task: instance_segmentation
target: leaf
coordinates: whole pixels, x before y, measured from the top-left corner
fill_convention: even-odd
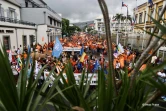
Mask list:
[[[2,48],[1,46],[0,55],[0,69],[1,73],[0,74],[0,89],[1,87],[0,95],[0,99],[2,103],[6,109],[6,110],[11,111],[18,111],[19,109],[19,101],[16,88],[15,85],[13,74],[9,63],[8,56],[7,56],[5,47],[1,44]],[[10,104],[10,107],[7,106]]]
[[[144,31],[149,34],[149,35],[154,36],[159,39],[165,40],[164,37],[163,39],[161,35],[161,37],[157,35],[154,33],[152,33],[148,31],[141,28],[142,27],[134,26],[137,27],[139,29],[143,30]]]
[[[160,21],[155,20],[154,18],[148,15],[152,20],[157,27],[161,30],[162,34],[166,34],[166,27],[163,25],[161,25]]]

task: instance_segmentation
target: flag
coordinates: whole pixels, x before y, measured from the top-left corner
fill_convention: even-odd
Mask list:
[[[82,63],[80,62],[78,62],[77,67],[79,70],[82,69]]]
[[[80,55],[82,55],[84,51],[84,48],[83,45],[80,51]]]
[[[153,5],[153,1],[152,0],[148,0],[149,5],[150,3],[150,7],[151,9]]]
[[[93,73],[94,71],[95,73],[96,69],[97,71],[100,65],[98,60],[96,60],[94,66],[94,67],[92,71]]]
[[[22,62],[20,58],[20,55],[18,55],[17,62],[18,62],[18,66],[21,67],[22,67]]]
[[[136,21],[134,16],[132,19],[132,25],[131,23],[132,27],[135,23],[136,25]]]
[[[127,5],[122,2],[122,7],[127,7]]]
[[[86,55],[86,53],[84,51],[80,59],[80,62],[83,62]]]
[[[120,54],[124,53],[124,49],[120,43],[118,45],[118,54]]]
[[[12,61],[12,53],[10,49],[9,54],[9,60],[11,64]]]
[[[28,52],[29,54],[31,50],[29,44],[28,47]]]
[[[55,43],[53,48],[52,55],[54,57],[59,58],[59,57],[63,50],[63,48],[57,36],[56,38],[56,43]]]
[[[133,18],[133,22],[136,23],[136,20],[134,16]]]

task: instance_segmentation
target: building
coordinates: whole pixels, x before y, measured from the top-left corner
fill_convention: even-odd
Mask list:
[[[132,31],[132,27],[130,21],[126,21],[128,22],[124,21],[126,20],[122,21],[114,20],[113,15],[110,15],[110,27],[111,33],[116,34],[118,31],[124,33],[126,32],[126,34],[130,33]],[[103,34],[105,34],[105,26],[103,16],[98,16],[94,21],[95,26],[94,27],[97,32],[98,30],[98,33]]]
[[[95,24],[93,22],[91,25],[90,23],[87,27],[89,28],[94,29]]]
[[[132,32],[133,28],[133,26],[132,26],[130,21],[128,19],[127,23],[126,20],[122,21],[112,20],[110,23],[111,28],[111,32],[114,34],[117,34],[115,33],[120,32],[124,34],[128,34]]]
[[[21,7],[21,16],[22,20],[33,22],[36,24],[37,24],[37,42],[39,42],[41,44],[47,43],[55,39],[56,36],[60,37],[62,36],[61,32],[62,26],[62,19],[61,14],[56,13],[56,12],[49,7],[44,1],[45,0],[17,0]]]
[[[135,22],[134,33],[137,34],[136,38],[132,38],[136,40],[135,42],[136,42],[144,48],[144,46],[145,46],[148,39],[149,35],[147,34],[142,30],[140,29],[143,29],[147,31],[152,32],[155,26],[155,25],[152,21],[152,19],[147,15],[149,15],[155,19],[157,20],[158,19],[158,15],[159,15],[163,7],[166,3],[166,0],[153,0],[153,4],[154,4],[151,9],[150,5],[147,2],[143,3],[144,4],[138,6],[137,10],[135,9],[134,8]],[[166,14],[165,12],[162,19],[165,20],[166,20]],[[157,34],[159,30],[157,30],[156,32]]]
[[[99,34],[105,34],[105,26],[103,16],[101,15],[102,16],[98,16],[94,21],[94,25],[95,23],[94,28]]]
[[[21,19],[21,15],[20,13],[21,9],[21,5],[16,2],[16,0],[1,0],[0,3],[0,41],[5,45],[7,50],[11,50],[10,49],[13,51],[17,50],[17,48],[23,48],[23,43],[25,46],[32,45],[33,45],[35,39],[37,34],[37,28],[35,23],[31,22],[24,21]]]

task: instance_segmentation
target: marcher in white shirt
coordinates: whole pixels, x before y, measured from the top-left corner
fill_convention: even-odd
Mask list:
[[[157,56],[152,56],[151,63],[154,65],[157,58]]]
[[[116,65],[116,67],[114,68],[119,69],[120,68],[120,64],[117,60]]]

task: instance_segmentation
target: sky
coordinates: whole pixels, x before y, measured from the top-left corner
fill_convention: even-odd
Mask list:
[[[61,13],[63,18],[66,18],[70,20],[70,23],[74,23],[81,22],[91,21],[93,20],[102,14],[100,8],[98,4],[98,0],[44,0],[48,5],[49,6],[58,13]],[[122,0],[105,0],[107,4],[110,16],[111,15],[116,15],[116,13],[121,13],[122,11],[122,14],[126,15],[127,11],[126,7],[123,7],[121,10]],[[136,0],[123,0],[124,4],[128,5],[129,15],[133,15],[133,8],[144,3],[148,1],[149,0],[137,0],[137,3]]]

